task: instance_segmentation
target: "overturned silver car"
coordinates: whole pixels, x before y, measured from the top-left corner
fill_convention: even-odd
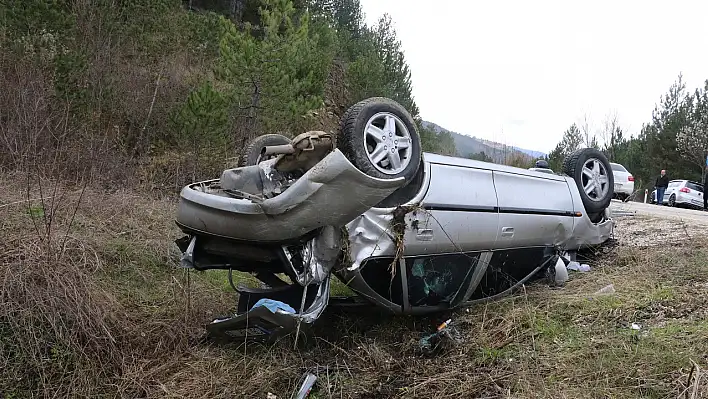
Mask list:
[[[361,299],[398,314],[423,314],[465,306],[507,294],[538,273],[553,268],[560,255],[605,242],[612,234],[614,224],[608,212],[614,184],[609,162],[600,151],[590,148],[578,150],[564,160],[564,176],[459,158],[423,153],[414,120],[402,106],[386,98],[371,98],[354,105],[345,113],[338,133],[308,132],[291,139],[278,135],[264,135],[253,140],[238,168],[226,170],[219,179],[194,183],[182,189],[176,222],[186,236],[178,240],[184,266],[199,270],[222,269],[253,273],[265,285],[261,288],[235,287],[239,293],[238,314],[213,321],[206,329],[216,335],[274,338],[293,330],[298,323],[312,324],[330,302],[330,283],[332,274],[358,294]]]

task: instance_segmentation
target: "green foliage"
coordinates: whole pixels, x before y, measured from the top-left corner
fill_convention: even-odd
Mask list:
[[[705,173],[706,167],[706,158],[708,155],[708,81],[706,81],[704,87],[696,90],[693,96],[693,102],[689,102],[689,118],[684,126],[679,129],[676,139],[678,151],[683,158],[694,166],[696,171],[701,171],[701,177]]]
[[[46,32],[70,34],[73,30],[75,25],[75,19],[70,11],[70,1],[66,0],[4,0],[2,5],[0,5],[0,26],[3,26],[13,39],[19,38]]]
[[[185,144],[193,148],[199,148],[211,145],[215,146],[224,145],[230,140],[227,134],[228,120],[229,98],[214,89],[211,83],[207,82],[191,93],[184,104],[174,115],[173,122],[178,132],[178,143]]]
[[[419,123],[419,112],[412,96],[411,74],[390,17],[385,14],[372,28],[365,25],[360,0],[171,0],[6,0],[0,4],[0,66],[16,65],[20,60],[36,68],[31,78],[46,85],[39,92],[48,99],[45,118],[65,118],[67,131],[77,132],[70,147],[93,153],[115,154],[115,160],[131,157],[135,164],[145,164],[140,156],[163,157],[172,148],[191,152],[192,147],[221,147],[263,133],[278,131],[293,135],[320,125],[329,127],[345,108],[366,97],[387,96],[401,103]],[[454,141],[450,135],[423,131],[423,150],[444,154],[456,154]],[[56,148],[56,137],[43,131],[42,148]],[[12,131],[26,131],[19,113]],[[19,83],[9,93],[8,98],[18,97],[22,89]],[[47,126],[65,126],[53,119]],[[84,156],[66,154],[75,160]]]
[[[73,110],[78,112],[86,110],[88,95],[88,84],[85,83],[85,78],[88,68],[88,64],[85,53],[78,51],[68,51],[58,55],[54,59],[55,70],[54,85],[55,93],[58,97],[71,105]]]
[[[467,158],[484,162],[493,162],[493,159],[483,151],[476,153],[468,154]]]
[[[390,16],[384,15],[378,22],[377,26],[370,30],[364,32],[359,50],[360,54],[348,67],[348,79],[353,101],[355,102],[368,97],[377,96],[389,97],[398,102],[408,110],[415,118],[419,118],[419,111],[413,99],[411,76],[400,42],[397,38]]]
[[[188,30],[187,14],[183,11],[180,0],[124,0],[119,3],[115,16],[119,24],[116,27],[122,36],[131,38],[130,44],[133,49],[132,56],[158,62],[163,61],[165,56],[174,52],[184,46],[189,42],[184,32]]]
[[[456,155],[457,152],[454,140],[451,134],[446,131],[436,132],[430,129],[423,127],[422,124],[418,124],[418,130],[421,140],[421,144],[423,151],[442,155]]]
[[[264,7],[260,8],[262,38],[254,37],[253,28],[248,23],[242,32],[226,18],[221,19],[222,34],[220,44],[220,54],[216,70],[218,79],[227,84],[228,90],[238,106],[236,117],[247,121],[250,131],[298,130],[303,124],[303,116],[323,105],[324,84],[332,57],[330,48],[321,48],[319,35],[309,35],[309,18],[307,14],[297,17],[291,0],[264,0]]]
[[[576,124],[572,124],[564,133],[562,140],[557,145],[548,155],[548,160],[550,168],[555,171],[560,171],[562,168],[562,163],[566,156],[579,148],[583,142],[583,138]]]

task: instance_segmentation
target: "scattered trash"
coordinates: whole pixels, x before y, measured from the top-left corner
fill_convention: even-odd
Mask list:
[[[575,261],[571,261],[567,266],[567,270],[583,272],[588,272],[591,270],[589,265],[585,264],[579,264],[581,263]]]
[[[632,323],[631,326],[632,329],[635,330],[641,330],[641,325],[640,325],[636,323]]]
[[[297,312],[291,306],[282,302],[275,300],[266,298],[262,298],[255,303],[251,310],[255,309],[255,308],[263,306],[269,310],[273,313],[275,313],[279,310],[290,314],[294,314]]]
[[[553,286],[563,286],[568,280],[568,273],[566,267],[565,261],[563,257],[558,257],[554,270],[551,281],[549,283]]]
[[[628,217],[635,216],[636,212],[637,211],[614,210],[616,211],[612,211],[612,217],[615,218]]]
[[[267,394],[267,399],[277,399],[277,396],[276,395],[269,392]]]
[[[294,399],[303,399],[307,397],[311,391],[318,377],[311,373],[307,373],[304,377],[304,379],[299,389],[295,394]]]
[[[612,294],[616,292],[613,284],[610,284],[595,292],[595,295],[610,294]]]
[[[458,344],[462,342],[461,336],[458,330],[451,325],[453,320],[449,319],[437,327],[436,332],[421,338],[419,345],[423,352],[427,354],[433,354],[442,347],[445,339],[454,343]]]

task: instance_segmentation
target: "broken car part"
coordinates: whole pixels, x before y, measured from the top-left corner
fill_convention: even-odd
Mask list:
[[[303,399],[309,396],[309,395],[317,380],[317,376],[311,373],[306,373],[302,380],[300,387],[297,392],[296,391],[292,399]]]

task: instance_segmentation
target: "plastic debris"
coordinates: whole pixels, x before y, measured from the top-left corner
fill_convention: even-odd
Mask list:
[[[568,280],[568,274],[566,266],[564,261],[562,257],[559,257],[556,263],[555,268],[555,272],[553,275],[553,280],[552,282],[554,286],[563,286]]]
[[[299,389],[294,397],[296,399],[303,399],[307,397],[311,391],[318,377],[311,373],[307,373],[304,377],[304,379]]]
[[[448,320],[439,325],[434,333],[423,337],[420,341],[419,344],[422,351],[427,354],[431,354],[442,348],[444,340],[452,341],[454,343],[461,343],[462,341],[461,336],[458,330],[451,325],[453,320],[449,319]]]
[[[641,325],[640,325],[636,323],[632,323],[631,326],[632,329],[635,330],[641,330]]]
[[[291,314],[295,314],[297,312],[291,306],[282,302],[271,299],[266,298],[262,298],[254,304],[251,310],[261,306],[265,307],[273,313],[275,313],[279,310],[283,311],[283,312]]]
[[[602,294],[611,294],[616,292],[613,284],[609,284],[596,292],[595,294],[597,295]]]
[[[585,264],[579,264],[581,263],[575,261],[571,261],[567,266],[567,270],[582,272],[588,272],[591,270],[589,265]]]
[[[277,399],[277,396],[275,394],[268,392],[267,395],[267,399]]]

